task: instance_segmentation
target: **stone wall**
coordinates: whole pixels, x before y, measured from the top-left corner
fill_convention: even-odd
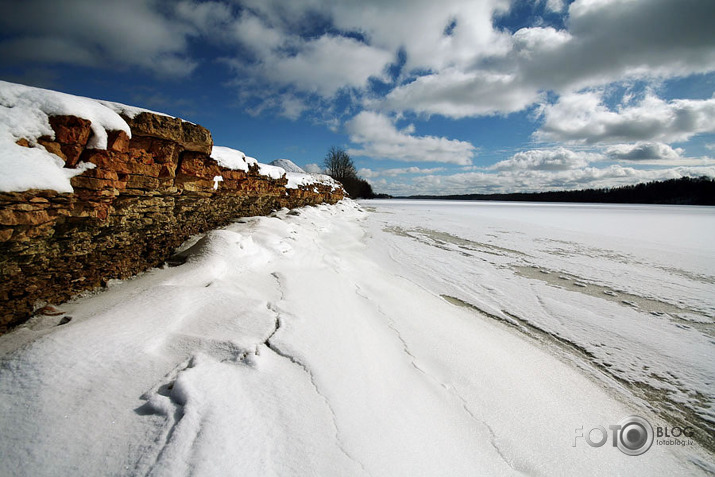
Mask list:
[[[327,202],[332,204],[343,198],[343,192],[322,183],[295,189],[286,189],[287,180],[261,176],[255,166],[247,172],[224,169],[209,157],[213,144],[209,130],[178,119],[142,112],[133,118],[125,118],[132,131],[131,140],[124,131],[110,131],[106,151],[86,148],[91,133],[89,121],[73,116],[57,116],[49,118],[56,138],[42,137],[37,142],[63,159],[70,168],[82,161],[93,163],[96,167],[72,178],[73,193],[38,190],[0,194],[0,303],[0,334],[27,320],[38,306],[48,303],[58,304],[81,292],[103,286],[110,279],[127,277],[163,263],[182,242],[192,235],[223,225],[240,216],[263,215],[282,207],[290,208]],[[22,139],[17,143],[29,147],[31,142]],[[214,176],[223,176],[223,182],[214,183]]]

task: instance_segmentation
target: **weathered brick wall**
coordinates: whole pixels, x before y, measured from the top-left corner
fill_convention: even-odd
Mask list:
[[[286,179],[273,179],[259,175],[255,168],[246,172],[223,169],[210,156],[212,141],[209,131],[203,127],[172,118],[142,112],[133,119],[125,118],[133,131],[131,139],[122,131],[110,131],[107,150],[87,149],[87,143],[91,134],[89,121],[71,116],[54,117],[50,119],[56,138],[43,137],[38,140],[45,148],[63,158],[69,168],[81,161],[92,162],[97,167],[71,179],[74,194],[42,190],[0,194],[0,303],[0,334],[28,319],[36,307],[46,302],[57,304],[80,292],[102,286],[110,279],[127,277],[160,264],[189,236],[229,223],[234,217],[263,215],[282,207],[290,208],[326,202],[333,203],[343,198],[343,193],[323,184],[298,189],[286,189]],[[213,177],[224,177],[215,190]],[[19,140],[18,144],[29,145],[27,141]]]

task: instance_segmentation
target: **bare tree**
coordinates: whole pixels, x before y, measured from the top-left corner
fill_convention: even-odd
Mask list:
[[[324,162],[325,173],[330,176],[341,182],[346,179],[357,178],[357,171],[352,160],[345,150],[336,146],[331,146],[331,147],[325,157]]]
[[[353,161],[344,149],[336,146],[331,147],[326,155],[323,163],[326,174],[341,182],[348,195],[353,198],[374,198],[375,195],[370,184],[365,180],[359,177]]]

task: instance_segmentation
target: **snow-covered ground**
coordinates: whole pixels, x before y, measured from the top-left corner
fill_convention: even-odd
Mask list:
[[[61,316],[36,317],[29,324],[0,339],[0,475],[496,475],[524,473],[531,475],[685,475],[712,472],[712,455],[694,445],[677,448],[655,445],[642,456],[631,458],[609,444],[594,449],[578,438],[578,430],[611,425],[633,412],[660,423],[614,376],[597,379],[588,362],[622,370],[622,380],[643,377],[639,366],[648,365],[670,393],[707,417],[708,413],[688,399],[689,389],[712,397],[713,253],[707,237],[714,237],[712,209],[513,205],[372,201],[361,205],[346,200],[334,206],[326,205],[242,220],[187,242],[169,265],[60,306],[72,320],[58,327]],[[650,216],[668,225],[639,230]],[[656,306],[666,310],[662,316],[648,313]],[[681,319],[671,307],[684,307]],[[493,318],[512,320],[513,328]]]

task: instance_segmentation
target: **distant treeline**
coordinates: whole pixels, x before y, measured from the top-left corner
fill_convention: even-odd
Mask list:
[[[469,200],[518,201],[549,202],[619,203],[658,204],[703,205],[715,205],[715,180],[704,176],[697,178],[686,177],[657,182],[644,183],[613,188],[590,189],[571,191],[558,191],[526,193],[492,194],[468,194],[436,196],[432,195],[420,195],[407,197],[413,199]]]

